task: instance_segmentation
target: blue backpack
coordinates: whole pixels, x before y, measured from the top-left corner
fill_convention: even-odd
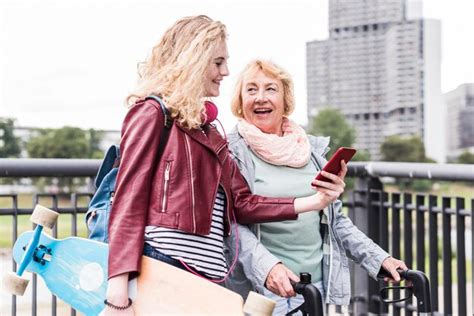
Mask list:
[[[108,225],[112,203],[114,196],[116,179],[119,168],[120,156],[119,146],[113,144],[107,151],[96,176],[95,181],[96,191],[91,200],[85,217],[87,226],[89,231],[89,238],[95,240],[108,243]],[[152,95],[145,98],[155,100],[160,106],[164,115],[164,129],[162,134],[157,152],[157,160],[160,157],[166,144],[169,132],[173,123],[168,111],[159,97]]]

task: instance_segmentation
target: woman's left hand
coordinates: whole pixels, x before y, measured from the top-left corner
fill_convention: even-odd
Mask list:
[[[383,280],[387,282],[390,281],[400,282],[401,279],[399,274],[396,269],[408,270],[407,266],[406,265],[403,261],[397,259],[390,256],[385,259],[382,263],[382,268],[390,273],[391,277],[392,278],[386,277]]]
[[[295,212],[296,214],[312,211],[320,211],[336,200],[344,191],[345,186],[344,179],[347,172],[347,167],[344,161],[341,161],[341,170],[338,175],[335,175],[321,170],[322,175],[332,181],[329,182],[314,179],[311,184],[313,189],[317,191],[317,193],[306,197],[296,198],[294,202]]]
[[[338,199],[340,195],[344,192],[345,186],[344,178],[347,172],[347,166],[345,162],[341,160],[341,170],[337,176],[333,174],[325,171],[321,171],[321,174],[332,182],[318,180],[314,179],[311,184],[313,188],[317,191],[317,196],[320,200],[322,204],[321,209],[325,208],[331,203]]]

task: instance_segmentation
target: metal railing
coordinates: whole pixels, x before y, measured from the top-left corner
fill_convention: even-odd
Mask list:
[[[346,204],[349,209],[349,215],[356,225],[383,248],[396,258],[400,258],[410,267],[425,272],[430,280],[432,309],[436,313],[466,315],[473,312],[472,296],[467,297],[467,270],[466,243],[471,244],[470,263],[474,252],[474,242],[472,233],[474,204],[474,165],[451,165],[390,163],[378,162],[368,164],[354,163],[354,172],[358,177],[357,183]],[[458,181],[464,181],[473,187],[470,197],[455,197],[403,192],[384,192],[380,176],[408,179],[420,179]],[[359,267],[353,267],[353,300],[352,309],[356,314],[368,312],[378,314],[389,312],[388,306],[381,304],[379,290],[384,282],[369,279]],[[401,308],[405,310],[405,315],[411,315],[416,306],[409,300],[402,303],[398,303],[391,307],[390,314],[400,315]],[[469,289],[473,294],[474,290],[472,279],[474,272],[471,264],[471,276]],[[456,280],[454,284],[452,276],[454,270]],[[453,283],[457,294],[453,293]]]
[[[473,218],[474,202],[474,195],[468,198],[439,196],[401,192],[385,192],[379,177],[384,177],[457,181],[465,181],[474,185],[474,167],[469,165],[449,165],[372,162],[368,163],[358,162],[349,164],[349,176],[356,179],[355,189],[345,194],[344,205],[349,209],[349,215],[356,225],[371,238],[395,257],[400,258],[409,266],[425,272],[430,278],[433,310],[444,313],[466,315],[469,309],[472,313],[472,298],[467,296],[467,272],[466,241],[474,247],[471,231]],[[92,178],[96,173],[101,160],[63,159],[0,159],[0,178],[39,177],[81,177]],[[11,241],[15,241],[18,235],[18,216],[32,213],[33,207],[38,201],[62,214],[70,214],[71,220],[70,235],[78,235],[78,224],[78,215],[85,213],[91,193],[71,193],[69,206],[59,205],[59,194],[33,194],[31,207],[19,207],[18,194],[0,195],[1,200],[9,200],[8,205],[0,207],[0,222],[7,217],[12,218]],[[360,314],[369,312],[377,314],[389,312],[399,316],[402,308],[408,316],[416,309],[412,301],[398,303],[389,308],[381,303],[378,291],[383,282],[370,279],[365,271],[354,265],[352,276],[352,291],[353,295],[351,309],[353,313]],[[33,276],[31,300],[31,315],[37,315],[38,307],[37,278]],[[452,283],[453,261],[451,255],[455,256],[454,264],[456,272],[456,296],[453,301]],[[11,315],[17,315],[17,305],[16,296],[11,297]],[[51,299],[51,315],[57,315],[57,303],[54,295]],[[53,232],[54,237],[58,235],[57,228]],[[451,237],[455,231],[455,243]],[[469,289],[473,290],[472,279]],[[437,298],[442,294],[442,302]],[[12,263],[13,270],[17,267]],[[71,310],[71,316],[76,314]]]

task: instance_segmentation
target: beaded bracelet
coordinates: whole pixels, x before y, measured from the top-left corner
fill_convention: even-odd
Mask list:
[[[117,306],[107,301],[107,299],[104,300],[104,304],[109,307],[118,310],[124,310],[128,308],[132,305],[132,299],[128,298],[128,304],[124,306]]]

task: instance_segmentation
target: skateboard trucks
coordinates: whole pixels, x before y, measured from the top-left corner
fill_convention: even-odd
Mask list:
[[[23,295],[30,280],[21,277],[32,260],[39,262],[44,265],[46,260],[48,262],[51,254],[50,250],[43,246],[38,247],[41,234],[44,227],[53,228],[59,215],[58,213],[40,205],[36,205],[31,217],[31,221],[37,225],[34,231],[33,237],[31,239],[25,247],[25,252],[20,262],[16,273],[9,273],[5,275],[2,282],[7,291],[15,295]]]
[[[298,307],[286,314],[287,315],[292,315],[299,311],[305,316],[312,316],[323,315],[323,303],[321,294],[317,288],[311,283],[311,273],[300,273],[300,282],[292,284],[295,292],[302,295],[304,299],[304,303]]]
[[[380,290],[381,301],[387,304],[405,301],[413,295],[417,298],[417,306],[418,314],[423,315],[430,315],[432,311],[431,306],[430,285],[427,276],[423,272],[416,270],[406,270],[396,269],[402,279],[409,281],[411,285],[403,286],[395,286],[385,287]],[[408,295],[406,297],[397,299],[389,299],[389,290],[404,290],[408,291]],[[391,277],[390,273],[382,269],[379,273],[378,278]]]

